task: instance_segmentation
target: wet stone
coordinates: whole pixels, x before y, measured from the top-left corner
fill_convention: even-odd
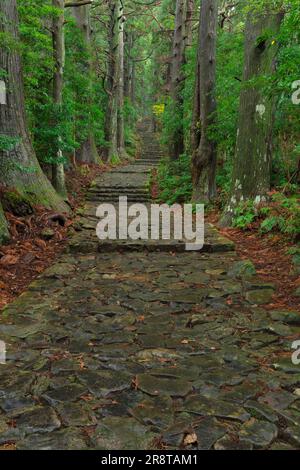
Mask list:
[[[226,389],[220,393],[220,398],[223,400],[235,402],[239,403],[243,403],[251,398],[253,398],[261,391],[262,387],[255,383],[252,383],[247,381],[247,382],[241,384],[231,388],[230,390]]]
[[[67,385],[48,391],[43,394],[43,398],[51,405],[54,405],[61,402],[69,402],[77,400],[78,398],[86,392],[86,388],[78,384],[74,384],[70,385]]]
[[[267,327],[266,326],[266,331],[270,331],[270,332],[275,334],[279,336],[289,336],[293,333],[292,332],[289,326],[283,324],[275,323],[273,324],[272,324]]]
[[[153,429],[159,430],[160,429],[167,428],[172,422],[174,418],[173,413],[173,405],[172,400],[168,397],[161,397],[147,398],[142,401],[138,402],[134,408],[129,409],[129,413],[138,421],[145,425],[149,426]]]
[[[88,389],[91,393],[97,397],[104,397],[112,393],[122,391],[130,388],[133,377],[129,374],[125,372],[121,371],[116,371],[102,370],[97,372],[95,371],[83,370],[77,374],[79,381],[83,383]]]
[[[222,450],[220,451],[228,450],[252,450],[254,445],[250,442],[244,441],[240,441],[238,437],[236,436],[235,438],[227,436],[224,436],[215,443],[214,448],[216,450]]]
[[[166,349],[162,348],[155,348],[153,349],[145,349],[141,351],[139,351],[136,355],[136,357],[138,361],[145,361],[162,360],[160,359],[167,360],[173,360],[177,359],[179,355],[173,350]]]
[[[295,311],[275,310],[270,312],[270,317],[271,315],[272,320],[281,321],[281,322],[293,325],[300,325],[300,313]]]
[[[191,273],[193,274],[184,275],[182,276],[183,280],[187,283],[200,284],[207,284],[210,279],[210,277],[208,274],[202,273]]]
[[[50,278],[54,278],[64,276],[69,276],[74,273],[75,269],[76,269],[74,265],[73,264],[63,263],[58,263],[53,266],[47,269],[43,274],[44,277]]]
[[[77,403],[65,403],[57,406],[56,409],[62,421],[65,426],[91,426],[97,424],[97,420],[94,414],[90,408],[86,405]]]
[[[201,380],[204,380],[205,382],[220,386],[225,385],[235,385],[239,384],[243,382],[244,378],[236,373],[229,370],[219,369],[217,369],[213,371],[208,373],[201,374]]]
[[[250,442],[256,448],[267,448],[277,437],[278,433],[278,429],[273,423],[252,419],[244,424],[241,429],[239,433],[240,440],[243,441]]]
[[[282,451],[287,451],[294,450],[294,448],[293,446],[288,444],[285,442],[280,441],[276,441],[270,446],[269,450]]]
[[[21,430],[12,426],[8,426],[4,419],[2,420],[0,417],[0,445],[12,442],[15,442],[16,440],[24,438],[25,433]]]
[[[17,450],[83,450],[88,448],[87,444],[82,433],[76,429],[68,428],[41,435],[35,434],[30,435],[24,439],[17,442]]]
[[[275,370],[284,372],[290,374],[299,374],[299,365],[295,364],[293,364],[290,358],[286,359],[281,359],[277,362],[273,363],[272,365]]]
[[[260,403],[266,404],[271,408],[277,410],[284,410],[290,406],[296,399],[296,396],[284,390],[277,390],[275,391],[271,391],[269,392],[265,395],[260,397],[259,400]]]
[[[0,334],[2,337],[7,335],[8,336],[16,337],[22,339],[23,339],[40,331],[43,326],[43,323],[37,322],[31,322],[33,323],[29,325],[24,324],[16,325],[0,325]]]
[[[25,432],[26,434],[37,433],[44,433],[53,431],[61,426],[61,424],[55,412],[52,408],[40,406],[32,410],[25,412],[16,420],[17,426],[20,430]]]
[[[226,418],[237,421],[244,422],[248,420],[250,416],[244,409],[229,402],[211,398],[211,399],[196,395],[190,397],[183,403],[182,407],[182,411],[202,416],[213,416],[221,418]]]
[[[149,431],[149,429],[138,422],[134,418],[126,417],[105,417],[101,422],[97,428],[93,437],[94,447],[99,450],[146,450],[151,449],[152,441],[157,435]]]
[[[295,445],[298,447],[300,447],[300,426],[289,426],[283,431],[283,435],[284,437],[290,444]]]
[[[33,395],[34,396],[38,397],[44,393],[48,388],[50,383],[50,380],[48,376],[44,375],[40,375],[36,377],[36,378],[30,389],[30,390]]]
[[[8,416],[12,417],[17,416],[23,413],[36,407],[36,402],[33,400],[29,398],[10,398],[12,399],[0,400],[0,407]]]
[[[8,374],[2,374],[0,382],[0,398],[22,398],[29,392],[31,384],[33,383],[34,379],[32,372],[22,371],[19,372],[11,370]]]
[[[274,291],[273,289],[258,289],[256,290],[248,291],[246,294],[246,300],[251,303],[259,305],[263,304],[267,304],[271,302]]]
[[[167,428],[163,433],[161,439],[166,447],[173,449],[177,449],[180,448],[183,442],[185,435],[192,432],[194,433],[194,429],[192,428],[190,424],[185,421],[181,421],[179,420]]]
[[[238,261],[234,263],[228,272],[228,276],[230,277],[245,278],[250,278],[256,274],[256,270],[254,265],[253,264],[250,260],[245,260],[243,261]]]
[[[197,448],[200,450],[207,450],[211,449],[215,442],[226,434],[227,430],[225,426],[220,424],[216,419],[210,417],[206,417],[198,424],[200,425],[195,426],[195,430],[197,437]]]
[[[254,417],[260,419],[262,418],[274,423],[278,422],[278,417],[276,413],[271,408],[266,405],[262,404],[258,402],[249,400],[244,404],[244,408]]]
[[[148,394],[153,396],[162,395],[166,395],[178,397],[183,397],[187,395],[192,389],[192,384],[186,380],[175,378],[169,378],[158,376],[151,375],[150,376],[151,372],[147,374],[141,374],[137,375],[137,387],[144,392]]]
[[[54,375],[66,372],[71,372],[80,368],[80,364],[74,360],[69,358],[65,358],[67,359],[62,359],[52,362],[51,370]]]

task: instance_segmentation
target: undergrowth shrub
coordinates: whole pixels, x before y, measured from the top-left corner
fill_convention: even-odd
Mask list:
[[[249,228],[254,224],[261,234],[274,233],[279,233],[287,235],[290,239],[295,240],[300,234],[300,211],[299,196],[297,193],[288,197],[281,193],[277,192],[271,196],[270,203],[256,207],[253,201],[248,201],[240,204],[235,210],[233,224],[236,227],[244,230]]]
[[[167,159],[162,160],[158,170],[158,178],[159,194],[158,198],[159,202],[163,202],[168,204],[179,203],[185,203],[190,201],[192,196],[192,183],[190,167],[191,164],[189,155],[183,154],[178,160],[174,161]]]

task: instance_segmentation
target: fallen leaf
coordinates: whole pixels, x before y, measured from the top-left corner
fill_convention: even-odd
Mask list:
[[[13,255],[4,255],[0,260],[0,264],[3,266],[7,266],[14,265],[18,262],[19,258]]]
[[[47,245],[45,241],[41,239],[37,239],[36,238],[35,243],[39,248],[44,249],[48,246]]]
[[[194,433],[190,433],[192,434],[187,434],[184,439],[183,444],[185,446],[196,443],[197,441],[197,435]]]

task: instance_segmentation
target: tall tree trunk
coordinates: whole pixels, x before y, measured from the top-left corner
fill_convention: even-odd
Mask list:
[[[200,41],[201,27],[201,23],[199,20],[198,33],[198,42],[196,63],[195,76],[194,94],[193,105],[193,111],[191,129],[191,152],[194,156],[200,144],[200,135],[201,137],[200,128]]]
[[[72,8],[72,13],[76,21],[76,23],[82,34],[82,35],[86,49],[89,55],[91,54],[91,32],[90,5],[84,5]],[[80,148],[76,152],[76,157],[79,161],[84,162],[91,163],[95,163],[99,162],[99,157],[95,141],[95,137],[93,131],[89,129],[87,137],[81,144]],[[92,62],[90,58],[86,64],[85,64],[87,80],[87,87],[90,89],[92,85],[92,73],[93,71]],[[90,102],[85,104],[89,107]],[[79,129],[80,132],[80,126]]]
[[[198,47],[200,48],[198,56],[199,62],[199,73],[200,126],[201,134],[199,146],[193,155],[192,164],[193,190],[193,200],[203,202],[212,200],[215,196],[216,192],[216,183],[215,181],[217,156],[216,151],[216,144],[209,134],[210,126],[215,122],[216,108],[215,93],[216,71],[216,40],[217,26],[218,4],[217,0],[202,0],[200,16],[200,40]]]
[[[134,45],[135,37],[134,32],[131,31],[126,34],[126,48],[127,54],[125,55],[124,68],[124,93],[125,97],[129,98],[132,104],[135,100],[135,61],[132,57],[132,52]]]
[[[68,211],[68,208],[55,191],[42,171],[35,154],[30,139],[25,113],[23,78],[19,49],[11,47],[0,47],[0,70],[4,71],[2,83],[3,91],[0,104],[0,135],[8,143],[0,149],[0,182],[8,186],[16,188],[20,194],[30,199],[34,204],[40,204],[60,210]],[[0,32],[10,36],[13,40],[18,41],[18,17],[16,0],[0,0]]]
[[[124,119],[123,115],[124,97],[124,24],[123,2],[120,0],[109,0],[110,14],[110,19],[108,39],[109,41],[109,53],[108,70],[107,89],[109,96],[109,102],[106,117],[106,139],[109,145],[108,158],[110,160],[115,157],[120,158],[125,154],[124,135]]]
[[[8,226],[3,210],[1,203],[1,200],[0,202],[0,245],[9,239],[9,235]]]
[[[175,117],[173,131],[170,137],[170,144],[169,148],[171,159],[178,159],[180,155],[184,152],[183,112],[183,102],[182,98],[183,78],[182,68],[185,60],[184,54],[185,38],[185,15],[186,11],[185,6],[185,0],[176,0],[175,25],[172,53],[171,72],[171,95],[172,101],[171,105],[172,109],[172,113]]]
[[[230,198],[221,221],[222,225],[229,225],[232,220],[235,208],[240,202],[252,199],[257,203],[264,201],[270,188],[271,162],[271,147],[274,118],[274,99],[264,93],[259,84],[244,86],[241,91],[240,100],[238,129]],[[245,52],[243,81],[244,85],[251,80],[263,75],[270,75],[275,70],[275,57],[278,49],[277,42],[272,41],[278,32],[283,18],[283,13],[273,14],[268,12],[260,17],[249,13],[247,20],[245,35]]]
[[[185,18],[185,48],[192,45],[192,41],[193,33],[192,35],[193,30],[192,26],[192,22],[195,6],[195,0],[186,0],[185,9],[186,9]]]
[[[126,158],[127,154],[125,148],[125,136],[124,103],[124,24],[125,20],[124,13],[124,5],[123,0],[118,0],[118,25],[119,41],[118,39],[119,47],[119,58],[118,89],[117,94],[118,92],[118,154],[120,158]]]
[[[59,14],[54,15],[52,28],[53,44],[53,53],[55,68],[53,78],[53,103],[59,109],[61,109],[63,101],[63,83],[64,77],[65,55],[64,24],[64,10],[65,4],[64,0],[52,0],[52,4],[59,12]],[[59,135],[55,144],[57,158],[58,162],[52,165],[52,181],[53,185],[57,191],[62,197],[67,198],[67,193],[65,183],[63,156],[61,148],[61,138]]]

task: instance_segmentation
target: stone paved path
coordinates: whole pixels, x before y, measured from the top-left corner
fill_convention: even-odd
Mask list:
[[[79,231],[70,244],[69,252],[60,257],[59,261],[40,276],[18,300],[6,308],[0,318],[0,339],[7,343],[7,365],[0,365],[0,445],[15,442],[17,449],[198,449],[281,449],[300,448],[300,367],[291,363],[291,343],[300,337],[300,312],[266,311],[261,305],[272,297],[273,285],[263,284],[252,272],[250,264],[239,261],[231,244],[209,229],[209,239],[202,252],[177,252],[177,244],[172,254],[158,246],[149,250],[143,245],[125,248],[121,254],[116,247],[103,246],[93,239],[95,222],[92,211],[102,197],[93,191],[102,185],[97,183],[90,193]],[[104,177],[103,182],[119,182],[120,192],[127,182],[143,191],[150,161],[124,168]]]

